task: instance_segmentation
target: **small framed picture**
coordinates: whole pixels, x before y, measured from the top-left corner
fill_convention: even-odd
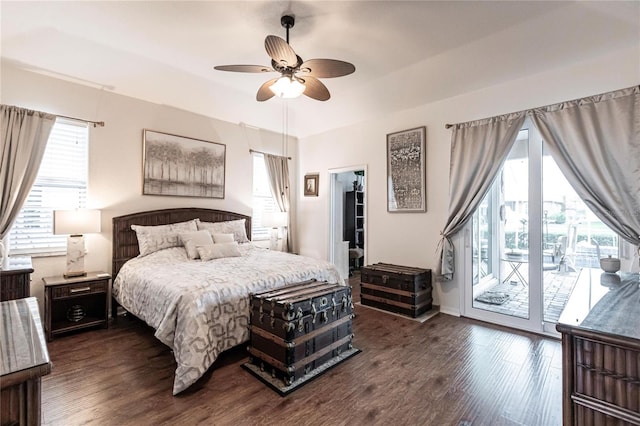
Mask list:
[[[304,176],[304,196],[318,196],[318,190],[319,174],[309,174]]]

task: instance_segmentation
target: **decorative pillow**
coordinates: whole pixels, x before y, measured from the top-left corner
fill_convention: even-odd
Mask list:
[[[205,261],[222,258],[231,257],[240,257],[241,255],[240,251],[238,247],[237,242],[228,243],[215,244],[200,246],[197,247],[197,250],[202,260]]]
[[[240,243],[244,243],[249,242],[246,232],[245,224],[246,220],[244,219],[220,222],[203,222],[198,219],[197,222],[198,230],[207,229],[213,234],[221,234],[230,233],[234,234],[234,240]]]
[[[212,234],[213,240],[213,242],[217,244],[224,243],[230,243],[235,241],[234,234]],[[202,231],[205,232],[210,232],[208,231]]]
[[[184,232],[197,231],[197,226],[195,218],[194,220],[166,225],[151,226],[131,225],[131,229],[135,231],[138,241],[140,256],[145,256],[165,248],[176,247],[183,245],[178,235]]]
[[[180,234],[180,239],[186,250],[187,254],[190,259],[195,259],[199,258],[199,254],[197,250],[197,246],[212,245],[214,241],[209,231],[201,230],[202,231],[197,231],[185,233]],[[233,237],[231,234],[231,239],[233,242]]]

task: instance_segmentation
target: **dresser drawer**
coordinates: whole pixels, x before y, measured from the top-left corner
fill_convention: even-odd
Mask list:
[[[77,296],[82,294],[101,293],[107,292],[109,280],[103,280],[101,281],[97,281],[80,283],[58,286],[52,288],[52,299],[58,299]]]

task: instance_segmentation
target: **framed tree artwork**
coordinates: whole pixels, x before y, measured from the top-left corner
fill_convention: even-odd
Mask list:
[[[387,211],[392,212],[426,212],[426,172],[425,168],[426,134],[426,126],[416,128],[393,133],[387,135],[387,186],[388,200]]]
[[[143,136],[143,195],[163,195],[212,198],[224,198],[225,192],[225,167],[226,145],[187,137],[169,134],[145,129]]]

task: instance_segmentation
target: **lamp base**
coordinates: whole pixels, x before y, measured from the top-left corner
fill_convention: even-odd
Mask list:
[[[82,276],[86,275],[84,268],[84,258],[85,254],[84,251],[85,247],[83,235],[69,235],[67,242],[67,268],[66,273],[62,275],[66,278]]]
[[[279,231],[277,227],[273,227],[271,231],[270,240],[270,250],[278,251],[279,250],[278,243]]]

